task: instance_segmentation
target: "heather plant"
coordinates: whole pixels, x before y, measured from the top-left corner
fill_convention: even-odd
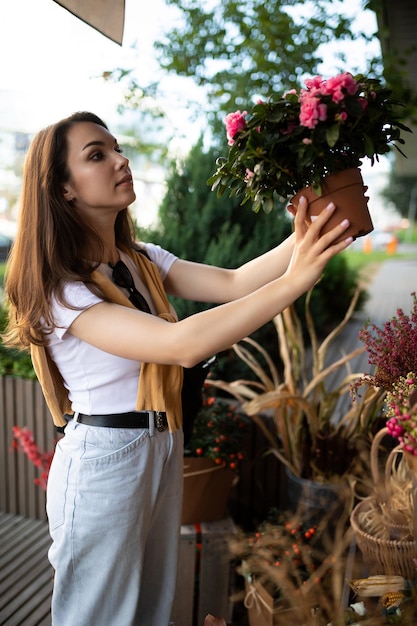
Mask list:
[[[357,395],[360,387],[364,385],[370,387],[377,387],[386,391],[392,391],[393,385],[410,372],[415,372],[417,368],[417,301],[416,292],[411,293],[413,300],[413,307],[410,315],[405,314],[401,308],[397,309],[397,314],[387,321],[380,327],[368,320],[359,332],[359,336],[368,354],[368,362],[376,368],[372,374],[365,374],[352,384],[352,392]]]

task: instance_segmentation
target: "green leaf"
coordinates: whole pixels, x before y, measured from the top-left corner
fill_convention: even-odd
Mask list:
[[[334,147],[338,140],[340,135],[340,129],[339,124],[336,123],[326,129],[326,139],[327,143],[330,147]]]
[[[375,149],[374,144],[370,136],[364,133],[363,137],[364,141],[364,148],[366,155],[370,158],[374,155]]]

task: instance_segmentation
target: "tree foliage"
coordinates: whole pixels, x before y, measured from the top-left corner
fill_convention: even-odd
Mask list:
[[[219,198],[208,189],[206,182],[212,171],[218,153],[215,148],[204,149],[201,138],[183,163],[173,162],[167,182],[167,192],[159,209],[159,225],[157,231],[152,234],[158,243],[181,258],[193,261],[230,268],[234,268],[267,251],[284,239],[292,230],[284,205],[281,212],[270,216],[263,214],[255,215],[249,206],[241,207],[239,200],[224,197]],[[184,317],[202,308],[199,304],[176,301],[175,305],[180,316]]]
[[[402,217],[407,218],[412,214],[415,216],[415,204],[417,201],[417,177],[400,175],[396,172],[395,168],[391,168],[389,176],[388,183],[381,192],[381,196],[391,203]]]
[[[211,111],[216,113],[238,109],[245,106],[250,98],[267,97],[301,83],[303,76],[316,73],[319,65],[323,60],[323,44],[336,41],[367,39],[368,35],[354,31],[352,27],[353,18],[347,16],[342,3],[334,0],[297,1],[279,0],[215,0],[204,3],[200,0],[167,0],[167,4],[177,6],[183,17],[182,22],[167,32],[164,40],[155,43],[161,66],[176,75],[190,77],[206,91]],[[377,61],[369,59],[369,66]],[[343,53],[340,60],[343,63]]]

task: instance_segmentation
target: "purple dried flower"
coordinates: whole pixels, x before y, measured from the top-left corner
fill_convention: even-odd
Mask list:
[[[359,338],[363,343],[368,353],[368,364],[376,366],[373,374],[365,374],[360,380],[355,382],[352,387],[355,392],[363,384],[371,384],[387,391],[391,390],[393,385],[401,376],[405,376],[410,372],[417,372],[417,301],[416,292],[411,293],[413,300],[413,308],[410,315],[406,315],[401,308],[397,308],[397,315],[393,317],[380,328],[369,320],[359,332]]]

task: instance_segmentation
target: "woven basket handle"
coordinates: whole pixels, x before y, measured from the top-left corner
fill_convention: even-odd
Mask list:
[[[376,434],[372,442],[371,449],[370,458],[371,472],[374,483],[376,486],[380,486],[380,480],[378,459],[378,455],[381,441],[388,433],[388,428],[384,427]],[[394,461],[397,455],[403,451],[399,444],[389,453],[385,467],[384,483],[385,491],[388,497],[391,495],[391,482],[390,480]]]

